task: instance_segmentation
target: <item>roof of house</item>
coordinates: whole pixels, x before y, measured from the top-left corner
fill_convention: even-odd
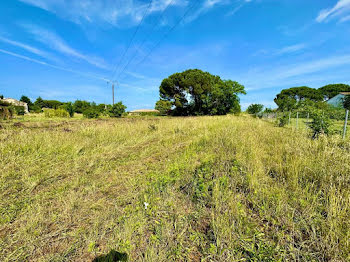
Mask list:
[[[343,102],[344,98],[346,95],[350,95],[350,92],[342,92],[340,93],[327,101],[327,103],[335,107],[343,107]]]

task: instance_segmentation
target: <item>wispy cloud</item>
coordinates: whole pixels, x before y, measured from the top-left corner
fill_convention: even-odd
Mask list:
[[[0,36],[0,41],[8,44],[13,46],[21,48],[33,54],[40,56],[40,57],[54,61],[58,62],[58,59],[51,54],[45,51],[39,49],[30,45],[26,44],[3,37]]]
[[[300,51],[306,48],[307,47],[306,44],[300,43],[302,44],[297,44],[289,46],[284,47],[279,50],[274,54],[278,55],[282,55],[286,54],[293,53]]]
[[[77,0],[64,1],[60,0],[17,0],[25,3],[45,10],[55,14],[63,19],[71,21],[78,24],[87,23],[92,24],[97,23],[108,24],[122,27],[135,25],[140,21],[148,8],[148,2],[137,0]],[[167,6],[174,7],[183,7],[189,4],[189,0],[153,0],[150,8],[147,14],[148,16],[158,12],[161,12],[167,8]]]
[[[153,0],[149,9],[148,10],[149,2],[147,1],[135,0],[72,0],[68,1],[58,0],[17,0],[22,2],[42,9],[52,13],[63,19],[79,24],[89,23],[89,25],[100,24],[105,24],[120,27],[128,27],[136,25],[140,22],[145,13],[147,17],[163,12],[166,8],[171,10],[166,17],[172,22],[172,16],[177,13],[175,8],[182,9],[190,8],[193,4],[194,7],[192,13],[184,22],[191,22],[209,10],[221,5],[229,5],[237,2],[241,8],[244,3],[250,2],[252,0]],[[168,24],[164,20],[162,24]]]
[[[261,49],[252,54],[252,56],[256,56],[273,57],[286,55],[290,54],[294,54],[303,50],[307,48],[309,46],[303,43],[298,43],[300,44],[296,44],[283,47],[279,49],[269,50],[270,49]]]
[[[343,19],[340,17],[342,17],[350,12],[350,0],[338,0],[338,2],[331,8],[321,10],[319,14],[316,19],[317,22],[324,22],[334,18],[338,18]]]
[[[343,66],[350,65],[350,54],[343,54],[345,55],[333,56],[327,58],[319,59],[297,63],[289,65],[282,65],[277,69],[256,69],[244,76],[242,76],[242,80],[247,86],[249,90],[254,90],[261,89],[261,83],[264,83],[264,88],[271,88],[280,86],[286,83],[293,83],[298,82],[301,77],[303,83],[308,81],[310,75],[327,71]],[[317,75],[318,79],[321,76]],[[323,76],[324,80],[326,78]]]
[[[71,47],[59,36],[53,32],[37,26],[31,25],[22,25],[29,33],[33,35],[36,40],[46,45],[50,48],[65,55],[82,60],[90,64],[103,69],[107,69],[109,68],[105,61],[102,59],[94,56],[83,54]]]
[[[72,73],[82,76],[90,78],[104,81],[108,81],[106,78],[102,77],[87,73],[80,72],[75,70],[72,70],[67,68],[54,65],[47,63],[46,62],[31,58],[27,56],[22,55],[12,52],[2,49],[0,49],[0,53],[1,53],[18,58],[31,62],[56,69]]]

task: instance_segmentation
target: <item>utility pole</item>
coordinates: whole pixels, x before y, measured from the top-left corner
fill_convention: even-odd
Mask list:
[[[112,83],[112,90],[113,104],[112,104],[114,107],[115,99],[114,87],[114,83]]]

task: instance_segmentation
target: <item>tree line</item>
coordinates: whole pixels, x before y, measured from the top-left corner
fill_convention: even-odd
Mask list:
[[[44,111],[49,112],[47,116],[51,115],[64,116],[67,112],[70,117],[73,117],[75,113],[82,114],[88,118],[96,118],[102,115],[107,115],[111,117],[121,117],[125,113],[126,107],[121,101],[113,105],[105,104],[97,104],[94,102],[90,102],[83,100],[77,100],[74,102],[63,102],[56,100],[45,100],[40,97],[38,97],[33,103],[30,98],[24,95],[20,99],[20,101],[27,103],[29,112],[36,113],[40,113]],[[15,112],[19,115],[23,115],[25,110],[20,110],[20,112]]]

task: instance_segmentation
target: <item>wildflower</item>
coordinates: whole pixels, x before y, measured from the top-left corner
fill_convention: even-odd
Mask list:
[[[145,202],[144,203],[145,209],[146,211],[149,205],[149,203]]]

